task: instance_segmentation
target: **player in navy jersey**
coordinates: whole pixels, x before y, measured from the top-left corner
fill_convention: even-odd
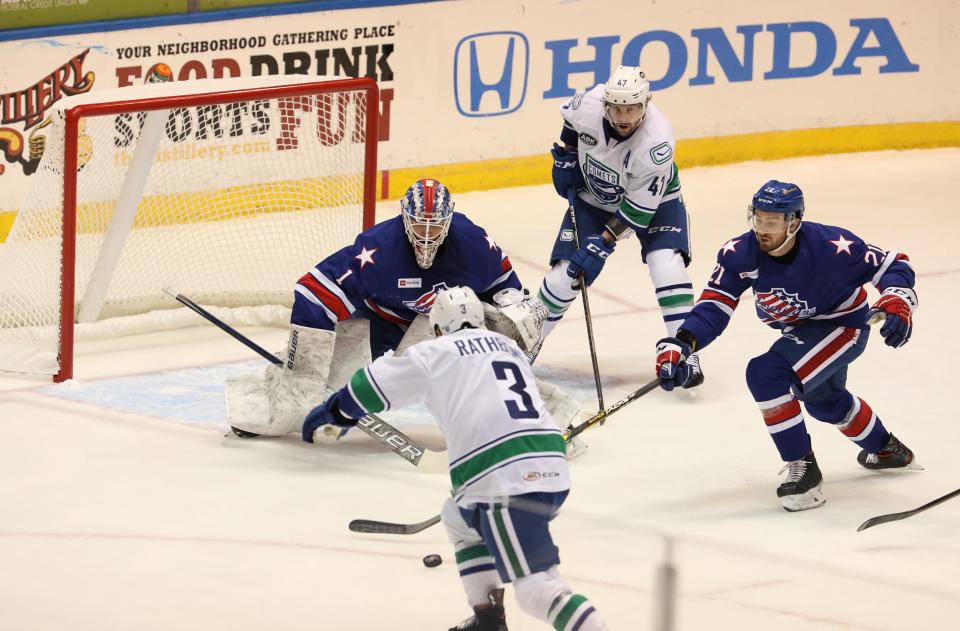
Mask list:
[[[870,333],[868,321],[885,320],[879,332],[888,346],[899,347],[908,342],[912,331],[912,315],[918,304],[914,288],[915,275],[906,255],[869,245],[847,229],[803,221],[804,204],[802,191],[794,184],[770,180],[754,196],[749,208],[752,230],[726,242],[719,251],[716,266],[700,298],[675,335],[658,341],[656,370],[663,388],[685,387],[692,375],[685,358],[708,345],[725,330],[744,290],[753,289],[756,313],[762,322],[780,331],[780,337],[767,352],[750,360],[746,372],[747,383],[785,465],[786,479],[776,491],[788,512],[815,508],[825,502],[821,489],[822,476],[813,453],[800,402],[813,418],[834,425],[861,449],[857,461],[867,469],[917,468],[912,451],[889,432],[867,402],[846,390],[847,367],[862,354]],[[871,283],[882,293],[880,299],[869,308],[864,284]]]
[[[354,243],[328,256],[297,281],[291,319],[291,333],[283,366],[268,366],[264,375],[244,375],[229,379],[226,387],[227,418],[235,433],[240,436],[279,435],[299,430],[305,414],[323,399],[326,389],[340,387],[356,367],[389,351],[397,351],[432,335],[425,319],[440,289],[457,286],[471,287],[487,306],[488,326],[518,341],[522,349],[533,355],[542,341],[542,327],[547,314],[539,300],[526,296],[507,256],[484,230],[455,210],[450,191],[437,180],[423,179],[412,185],[401,200],[401,214],[360,233]],[[556,415],[562,418],[574,415],[577,404],[547,383],[547,390],[557,396],[553,403],[568,411]]]

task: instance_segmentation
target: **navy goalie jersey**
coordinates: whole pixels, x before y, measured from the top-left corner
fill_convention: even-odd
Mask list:
[[[359,234],[353,244],[338,251],[319,263],[299,280],[296,286],[291,323],[316,328],[332,330],[337,322],[354,317],[376,318],[405,327],[419,314],[428,314],[438,290],[446,287],[467,286],[474,290],[481,300],[489,302],[493,294],[505,288],[522,288],[508,258],[488,235],[461,213],[453,212],[449,231],[430,268],[422,269],[416,262],[412,247],[406,235],[402,215],[382,222]]]
[[[869,282],[881,291],[891,286],[910,288],[914,285],[915,275],[906,255],[867,244],[847,229],[805,221],[797,234],[797,244],[786,256],[772,257],[761,250],[752,232],[747,232],[726,242],[718,252],[716,266],[697,304],[681,326],[695,336],[699,348],[703,348],[724,331],[744,290],[753,289],[756,314],[765,324],[778,329],[802,324],[806,320],[827,320],[841,326],[860,328],[866,326],[867,294],[864,285]]]

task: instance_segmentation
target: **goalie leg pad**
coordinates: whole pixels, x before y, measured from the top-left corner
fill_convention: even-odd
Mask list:
[[[369,320],[365,318],[356,318],[337,323],[335,331],[336,336],[330,368],[326,384],[326,391],[330,392],[343,388],[357,370],[371,363]]]
[[[583,405],[554,384],[540,378],[536,378],[535,382],[547,409],[559,427],[564,428],[580,422],[583,416]]]
[[[429,323],[429,317],[424,315],[420,314],[414,320],[407,329],[395,351],[395,355],[400,356],[411,346],[422,341],[436,339]]]
[[[269,436],[276,436],[300,430],[306,414],[325,399],[326,393],[325,389],[330,369],[335,337],[334,332],[291,324],[291,331],[283,365],[271,365],[266,368],[258,384],[252,377],[228,380],[226,387],[227,418],[230,425],[244,431]],[[263,415],[264,397],[267,405],[267,414]]]

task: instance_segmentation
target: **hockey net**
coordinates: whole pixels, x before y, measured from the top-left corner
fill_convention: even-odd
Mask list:
[[[5,243],[0,244],[0,371],[54,376],[57,381],[71,378],[75,320],[82,327],[180,306],[162,290],[170,286],[203,305],[234,308],[255,305],[292,305],[295,281],[317,261],[348,243],[374,220],[378,99],[376,84],[370,79],[339,79],[299,83],[292,77],[166,83],[92,92],[59,101],[49,120],[43,157]]]

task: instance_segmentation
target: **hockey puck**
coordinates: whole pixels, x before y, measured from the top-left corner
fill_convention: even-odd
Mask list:
[[[440,555],[434,554],[430,554],[423,557],[422,561],[424,565],[429,568],[437,567],[442,564],[442,559]]]

